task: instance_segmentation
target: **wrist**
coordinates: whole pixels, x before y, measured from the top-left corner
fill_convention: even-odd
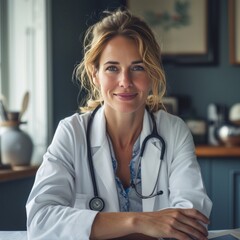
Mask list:
[[[142,214],[138,212],[132,212],[130,218],[129,216],[128,225],[130,232],[131,233],[141,233],[141,232],[142,217],[141,216]]]

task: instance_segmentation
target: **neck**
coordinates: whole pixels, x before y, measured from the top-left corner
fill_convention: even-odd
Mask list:
[[[133,146],[136,140],[139,136],[141,132],[143,123],[144,110],[136,114],[118,114],[118,116],[114,115],[110,116],[106,114],[107,132],[110,137],[113,144],[118,146],[123,149],[127,148],[128,147]]]

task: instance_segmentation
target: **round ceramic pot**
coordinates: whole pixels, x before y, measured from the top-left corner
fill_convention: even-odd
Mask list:
[[[13,166],[25,165],[29,165],[31,161],[31,159],[33,148],[33,143],[29,135],[25,132],[20,129],[20,126],[21,122],[15,121],[7,121],[9,122],[4,122],[0,123],[0,129],[1,135],[0,133],[1,145],[1,158],[2,164],[9,164]]]

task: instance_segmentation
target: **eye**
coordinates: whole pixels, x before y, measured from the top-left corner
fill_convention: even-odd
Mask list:
[[[115,72],[119,69],[115,66],[111,65],[110,67],[109,65],[106,69],[106,71]]]
[[[143,71],[146,69],[141,65],[135,65],[131,67],[131,70],[134,71]]]

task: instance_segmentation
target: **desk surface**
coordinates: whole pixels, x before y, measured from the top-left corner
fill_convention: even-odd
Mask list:
[[[25,231],[0,231],[0,240],[27,240],[27,232]]]
[[[0,231],[0,240],[27,240],[27,232],[25,231]],[[225,230],[209,231],[209,239],[211,239],[215,237],[222,236],[229,234],[231,234],[239,239],[240,239],[240,228],[237,229]]]
[[[209,231],[209,235],[208,239],[210,239],[220,236],[228,235],[229,234],[234,236],[239,239],[240,239],[240,228],[237,229],[223,230]],[[0,239],[1,240],[1,237]]]

